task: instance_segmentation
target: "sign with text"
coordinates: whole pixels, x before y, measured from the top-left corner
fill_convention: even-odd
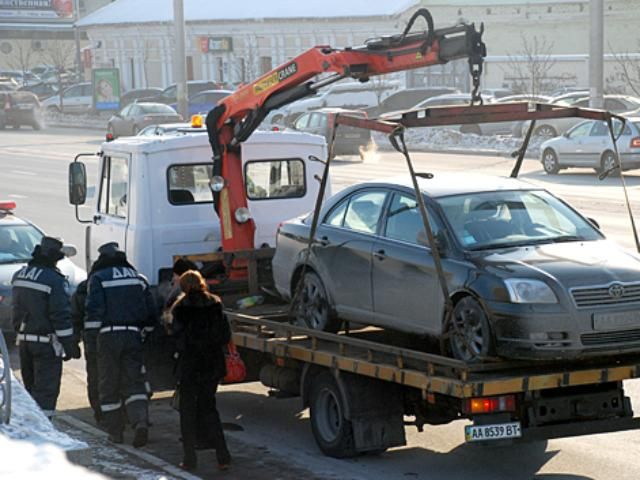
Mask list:
[[[205,53],[228,52],[232,51],[232,37],[201,37],[201,50]]]
[[[120,97],[121,93],[120,86],[120,76],[119,69],[115,68],[101,68],[92,70],[93,99],[95,110],[99,111],[112,110],[118,110],[120,107]]]
[[[36,20],[51,21],[73,21],[73,0],[0,0],[0,17],[4,20],[25,20],[32,21]]]

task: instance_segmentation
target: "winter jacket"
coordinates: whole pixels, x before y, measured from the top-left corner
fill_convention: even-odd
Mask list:
[[[156,323],[156,309],[147,280],[130,265],[122,255],[101,260],[99,268],[93,269],[88,281],[88,291],[86,301],[86,315],[85,328],[101,328],[116,326],[123,326],[136,327],[140,329],[152,329]]]
[[[15,330],[20,333],[44,336],[54,333],[58,336],[61,342],[71,341],[73,337],[73,330],[71,321],[68,283],[65,277],[58,269],[32,262],[15,273],[12,280],[13,294],[12,320]]]
[[[178,362],[176,370],[178,380],[212,378],[218,380],[226,376],[225,360],[223,347],[230,342],[231,334],[229,324],[220,302],[215,296],[208,294],[194,294],[181,296],[172,309],[172,334],[177,337]]]

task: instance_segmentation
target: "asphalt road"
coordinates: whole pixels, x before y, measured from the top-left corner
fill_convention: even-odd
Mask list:
[[[392,450],[378,457],[368,456],[342,461],[323,457],[313,441],[308,420],[308,411],[302,410],[298,399],[278,400],[266,397],[267,389],[258,384],[222,387],[218,396],[223,421],[236,424],[243,430],[228,432],[238,463],[226,478],[295,478],[388,479],[392,478],[501,480],[506,479],[585,480],[637,480],[640,476],[640,433],[628,432],[575,438],[504,448],[481,448],[463,444],[463,422],[436,427],[426,427],[424,433],[418,433],[414,427],[407,427],[407,446]],[[0,199],[12,199],[18,203],[17,213],[32,220],[46,231],[76,245],[80,252],[77,263],[83,265],[84,228],[75,221],[74,212],[67,202],[67,165],[77,153],[98,151],[101,139],[99,132],[67,129],[50,129],[40,132],[25,130],[0,132]],[[619,179],[611,178],[601,182],[588,170],[577,170],[555,176],[544,175],[538,162],[526,160],[521,177],[545,187],[564,198],[588,216],[596,219],[609,237],[630,248],[634,246]],[[332,177],[334,192],[357,181],[404,174],[407,169],[401,156],[389,153],[371,153],[362,164],[346,158],[336,162]],[[513,162],[511,158],[415,153],[416,171],[436,173],[441,170],[464,172],[473,170],[494,174],[508,174]],[[177,416],[168,409],[166,395],[158,395],[151,408],[155,425],[147,451],[173,464],[179,460]],[[59,409],[81,418],[87,418],[83,365],[80,360],[66,363]],[[633,208],[640,208],[640,176],[632,172],[626,179]],[[640,382],[626,382],[627,393],[640,406]],[[215,472],[210,459],[203,462],[202,474]],[[88,161],[89,173],[95,175],[95,161]],[[89,208],[83,208],[80,214],[87,219],[92,214]]]

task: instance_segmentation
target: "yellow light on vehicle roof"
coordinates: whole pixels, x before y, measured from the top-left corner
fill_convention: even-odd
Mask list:
[[[203,119],[202,115],[194,114],[191,119],[191,124],[192,128],[202,128],[203,126]]]

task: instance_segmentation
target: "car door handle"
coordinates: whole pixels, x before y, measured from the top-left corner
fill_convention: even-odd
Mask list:
[[[99,225],[103,217],[100,215],[94,215],[93,220],[94,223]]]
[[[381,249],[376,251],[372,254],[379,260],[384,260],[386,257],[386,253],[384,249]]]

